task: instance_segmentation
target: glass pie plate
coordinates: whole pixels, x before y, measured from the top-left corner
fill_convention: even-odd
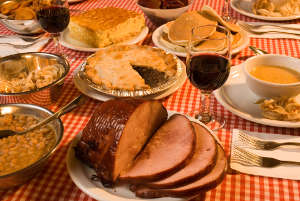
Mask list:
[[[127,90],[123,89],[110,89],[103,87],[105,86],[98,85],[91,81],[88,77],[85,72],[85,67],[87,63],[88,58],[92,57],[95,55],[90,55],[85,62],[83,62],[79,68],[80,69],[77,74],[81,79],[85,81],[88,86],[92,88],[101,93],[112,96],[117,97],[139,97],[146,96],[158,93],[168,89],[176,84],[176,82],[185,71],[185,65],[182,64],[181,60],[174,55],[171,54],[174,59],[176,62],[176,67],[177,67],[175,76],[169,77],[162,81],[157,86],[153,87],[151,87],[148,89]],[[169,54],[171,53],[167,53],[165,54]]]

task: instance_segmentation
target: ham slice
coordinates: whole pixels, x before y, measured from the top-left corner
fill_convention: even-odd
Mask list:
[[[97,175],[100,179],[103,185],[108,186],[112,186],[117,179],[121,171],[123,171],[130,167],[135,158],[155,131],[167,120],[167,111],[159,101],[148,101],[132,99],[117,99],[102,103],[96,110],[92,117],[83,131],[83,134],[78,144],[75,149],[76,156],[85,162],[96,170]]]
[[[148,181],[152,181],[166,177],[175,172],[183,167],[186,163],[193,155],[195,147],[196,136],[192,125],[188,118],[183,115],[175,114],[164,124],[157,131],[150,140],[143,151],[139,154],[133,166],[126,172],[122,172],[120,176],[120,180],[127,181],[131,183],[143,183]]]
[[[198,194],[199,192],[208,190],[215,187],[222,181],[226,171],[227,164],[227,160],[224,152],[222,148],[218,145],[218,154],[215,167],[206,175],[196,181],[186,185],[175,188],[161,189],[152,189],[148,187],[142,186],[137,186],[135,190],[135,192],[138,197],[147,198],[154,198],[161,197],[165,196],[178,197],[190,196]]]
[[[192,158],[188,164],[184,167],[172,175],[164,179],[157,181],[145,184],[146,185],[152,188],[172,188],[192,182],[196,180],[201,176],[207,173],[214,167],[215,163],[217,150],[217,146],[213,137],[207,130],[199,124],[193,122],[192,124],[194,128],[196,135],[196,147],[195,152]]]

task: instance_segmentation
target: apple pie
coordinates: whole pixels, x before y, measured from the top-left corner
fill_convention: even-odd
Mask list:
[[[173,55],[165,53],[163,50],[148,46],[128,45],[120,45],[116,46],[112,46],[105,49],[102,49],[92,56],[88,58],[85,68],[85,74],[93,83],[106,89],[138,90],[143,89],[148,89],[159,85],[166,82],[170,78],[175,76],[177,71],[177,62]]]
[[[107,7],[105,8],[100,8],[89,10],[83,13],[71,17],[69,26],[70,36],[75,39],[85,43],[93,47],[98,47],[100,48],[119,43],[129,40],[139,35],[145,26],[145,20],[142,14],[120,8]]]

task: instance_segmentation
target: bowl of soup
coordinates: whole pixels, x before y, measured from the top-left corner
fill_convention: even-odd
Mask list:
[[[253,93],[263,98],[270,98],[284,96],[292,96],[296,95],[300,93],[300,59],[288,56],[282,55],[267,54],[255,56],[249,59],[245,62],[243,67],[247,85]]]

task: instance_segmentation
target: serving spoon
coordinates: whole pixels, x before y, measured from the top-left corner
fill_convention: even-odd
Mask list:
[[[63,107],[55,113],[37,124],[23,131],[4,130],[0,130],[0,139],[3,138],[10,136],[18,135],[22,135],[27,133],[48,123],[71,111],[78,106],[84,103],[86,98],[84,95],[81,95],[79,96]]]

